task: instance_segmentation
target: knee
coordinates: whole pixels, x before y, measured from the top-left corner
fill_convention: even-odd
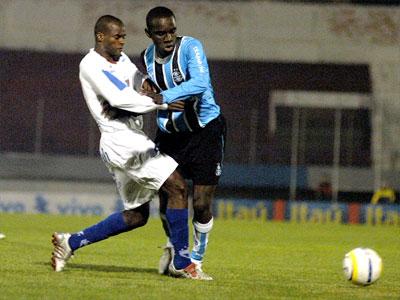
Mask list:
[[[124,220],[127,226],[131,229],[137,228],[146,225],[149,217],[149,211],[144,211],[140,210],[138,211],[134,209],[135,210],[132,210],[124,211]]]
[[[177,202],[182,203],[187,202],[187,196],[188,190],[187,185],[185,181],[181,175],[175,171],[165,182],[161,188],[161,192],[163,196],[164,194],[168,200],[168,202]]]
[[[187,192],[188,194],[186,183],[184,182],[176,182],[174,185],[173,191],[172,189],[169,196],[169,197],[179,199],[179,201],[185,201],[187,198]]]
[[[166,187],[166,191],[168,195],[168,200],[171,196],[175,196],[184,197],[187,193],[187,187],[186,183],[182,177],[180,176],[175,176],[178,174],[173,174],[168,181]]]

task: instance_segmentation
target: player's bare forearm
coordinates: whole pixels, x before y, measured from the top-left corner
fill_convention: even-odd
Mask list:
[[[184,110],[185,102],[181,100],[173,102],[169,104],[168,105],[168,110],[177,111],[182,111]]]
[[[153,91],[142,91],[142,94],[152,98],[155,104],[163,104],[163,96],[160,94],[156,93]],[[184,109],[185,103],[183,100],[179,100],[168,104],[168,110],[175,111],[183,111]]]

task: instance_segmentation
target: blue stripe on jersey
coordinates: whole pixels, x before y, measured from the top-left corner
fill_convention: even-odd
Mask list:
[[[119,79],[110,72],[105,70],[102,70],[102,71],[113,84],[120,90],[122,90],[127,87],[127,84],[126,84]]]

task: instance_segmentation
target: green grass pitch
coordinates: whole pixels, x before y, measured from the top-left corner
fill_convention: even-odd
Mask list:
[[[51,235],[53,231],[77,231],[102,219],[97,217],[41,215],[0,214],[0,230],[8,236],[0,242],[0,299],[400,299],[400,227],[392,226],[342,225],[328,224],[305,224],[216,219],[211,236],[204,269],[214,277],[214,281],[208,282],[171,278],[157,274],[157,267],[162,245],[165,241],[159,220],[153,217],[145,227],[78,250],[63,273],[53,273],[49,263],[52,250]],[[342,271],[342,260],[346,252],[358,246],[370,247],[376,250],[383,258],[383,274],[377,282],[367,287],[356,286],[345,280]]]

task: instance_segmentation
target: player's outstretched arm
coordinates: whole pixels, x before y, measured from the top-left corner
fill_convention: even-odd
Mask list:
[[[130,87],[111,73],[103,70],[91,68],[90,64],[85,65],[81,63],[80,68],[80,78],[83,84],[87,83],[91,85],[98,95],[108,102],[113,107],[141,114],[158,109],[167,109],[167,104],[156,104],[152,98],[140,94]]]

